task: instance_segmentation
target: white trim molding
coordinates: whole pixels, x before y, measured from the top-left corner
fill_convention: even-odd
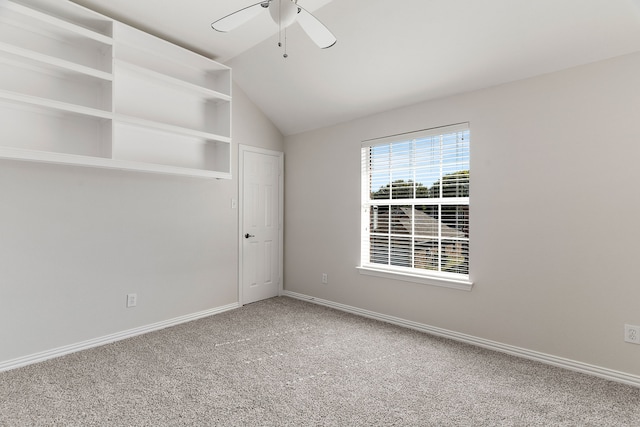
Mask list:
[[[32,364],[63,356],[69,354],[96,347],[169,327],[218,314],[241,307],[238,303],[233,303],[228,305],[186,315],[140,327],[73,344],[33,354],[2,362],[0,360],[0,372],[6,371]]]
[[[473,282],[467,280],[455,279],[451,279],[443,276],[439,277],[435,275],[424,275],[407,272],[403,272],[396,270],[377,268],[370,266],[360,266],[356,267],[360,274],[396,280],[449,288],[467,291],[471,291],[473,286]]]
[[[289,291],[284,291],[282,295],[325,306],[369,318],[420,331],[425,333],[447,338],[457,341],[535,361],[594,376],[636,387],[640,387],[640,376],[613,370],[531,350],[452,331],[375,312]]]

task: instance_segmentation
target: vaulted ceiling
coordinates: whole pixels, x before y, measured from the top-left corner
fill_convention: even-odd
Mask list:
[[[277,45],[279,39],[278,28],[266,12],[228,34],[211,30],[211,22],[243,7],[253,4],[258,0],[71,0],[230,65],[236,82],[286,136],[350,120],[367,115],[407,105],[547,73],[640,50],[640,0],[299,0],[300,4],[322,21],[337,36],[338,44],[328,49],[318,49],[295,22],[286,32],[288,59]]]

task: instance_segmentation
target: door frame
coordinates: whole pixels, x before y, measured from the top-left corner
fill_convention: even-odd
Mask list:
[[[238,211],[238,301],[240,306],[244,306],[243,287],[243,252],[244,232],[243,228],[244,204],[244,154],[248,152],[278,157],[279,165],[278,193],[279,205],[278,223],[279,231],[278,236],[279,242],[278,289],[278,296],[283,295],[284,244],[284,153],[280,151],[276,151],[242,144],[238,144]]]

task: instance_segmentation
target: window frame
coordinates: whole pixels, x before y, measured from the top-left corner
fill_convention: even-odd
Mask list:
[[[371,176],[370,159],[371,147],[388,145],[394,143],[398,144],[423,138],[446,135],[462,132],[469,131],[469,123],[461,123],[394,135],[361,141],[361,248],[360,264],[357,268],[360,274],[422,284],[438,286],[469,291],[472,287],[473,283],[470,278],[470,264],[468,268],[468,274],[452,273],[411,267],[383,264],[371,262],[371,245],[370,241],[371,233],[369,229],[371,221],[370,210],[372,206],[385,205],[394,206],[424,206],[428,205],[441,206],[454,205],[470,207],[470,196],[463,197],[438,197],[429,199],[411,198],[403,198],[375,199],[371,198]],[[442,235],[439,229],[438,248],[439,257],[441,255]],[[415,248],[412,244],[411,256],[415,264]],[[439,178],[442,183],[444,174],[440,172]],[[438,164],[442,168],[443,162],[440,157]],[[415,239],[414,230],[408,235]],[[390,230],[389,239],[393,234]],[[388,215],[390,222],[391,211]],[[467,166],[471,165],[469,160]]]

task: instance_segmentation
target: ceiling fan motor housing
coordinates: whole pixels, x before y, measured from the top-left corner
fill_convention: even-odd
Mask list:
[[[297,0],[274,0],[270,2],[269,11],[271,16],[275,23],[281,25],[282,27],[286,27],[292,24],[295,20],[298,12],[298,8],[296,4]]]

